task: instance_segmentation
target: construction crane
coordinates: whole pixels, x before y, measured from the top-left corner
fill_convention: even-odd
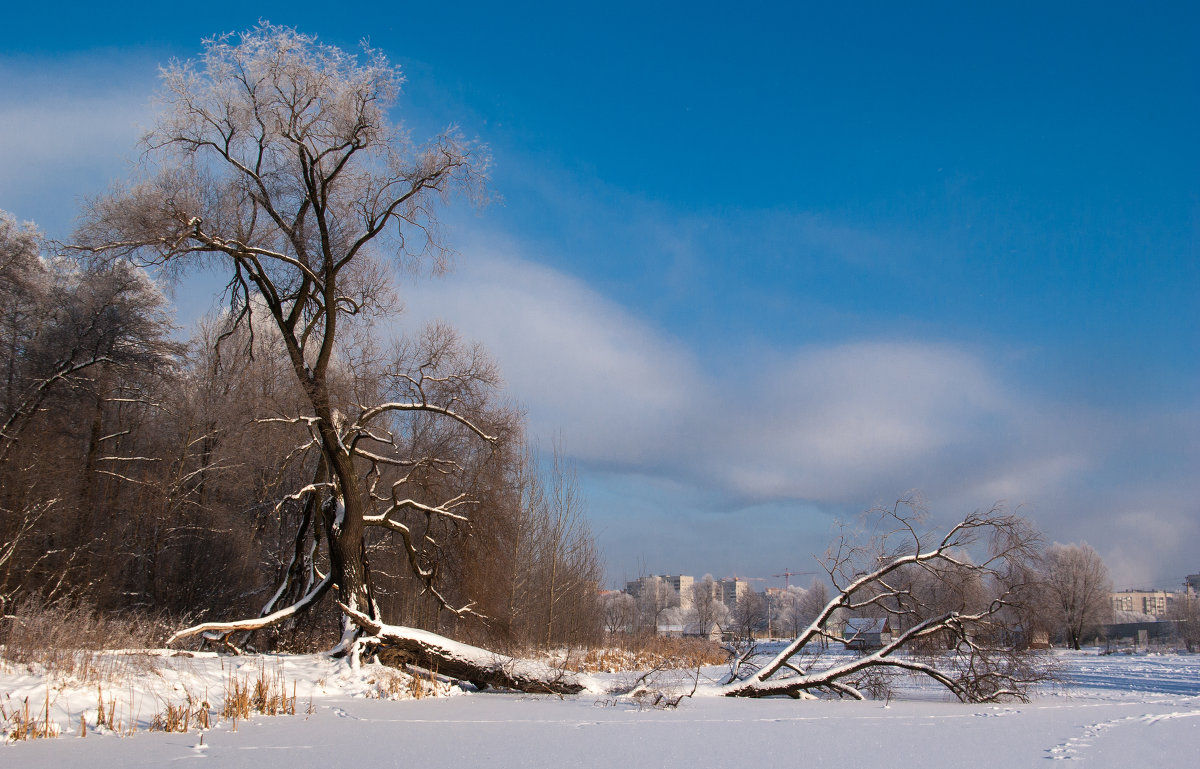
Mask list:
[[[771,575],[774,577],[783,577],[785,580],[785,588],[790,586],[790,576],[810,575],[816,573],[812,571],[808,571],[794,572],[786,568],[782,573]]]

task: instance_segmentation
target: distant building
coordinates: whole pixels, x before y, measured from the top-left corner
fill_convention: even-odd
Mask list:
[[[720,585],[722,591],[721,602],[731,609],[737,605],[739,600],[744,596],[752,592],[751,584],[747,581],[735,577],[720,580],[717,584]]]
[[[847,649],[860,650],[879,649],[892,640],[892,632],[887,618],[849,618],[845,622],[842,632],[843,643]]]
[[[1165,591],[1149,591],[1128,590],[1110,593],[1111,607],[1115,611],[1139,613],[1156,617],[1162,617],[1166,615],[1176,599],[1177,593]]]
[[[694,581],[693,577],[685,575],[656,575],[652,576],[642,577],[637,580],[627,582],[625,592],[631,595],[636,599],[640,597],[647,588],[652,586],[657,582],[662,582],[670,586],[674,592],[669,604],[671,606],[677,606],[685,610],[692,608],[693,604],[693,597],[692,588]]]
[[[706,626],[702,626],[694,624],[690,624],[685,627],[683,635],[687,637],[702,638],[711,641],[717,642],[721,641],[723,637],[722,629],[716,622],[711,622]]]
[[[1193,597],[1200,594],[1200,574],[1193,574],[1186,577],[1185,588],[1186,595],[1189,597]]]
[[[685,575],[662,575],[661,578],[669,584],[675,590],[679,597],[679,605],[681,609],[688,610],[692,608],[693,604],[693,591],[694,577]]]

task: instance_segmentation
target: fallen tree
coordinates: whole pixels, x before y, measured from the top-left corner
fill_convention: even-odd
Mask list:
[[[1029,576],[1040,538],[1026,520],[997,508],[971,514],[939,538],[917,531],[922,514],[915,499],[905,499],[871,517],[876,533],[860,544],[845,534],[831,547],[822,564],[837,592],[810,624],[778,654],[760,665],[753,653],[746,653],[731,666],[731,673],[717,693],[732,697],[798,696],[804,693],[827,693],[843,697],[891,696],[894,673],[916,674],[934,680],[964,702],[987,702],[1008,699],[1027,700],[1030,687],[1054,677],[1047,659],[1023,648],[1019,638],[1025,598],[1030,594]],[[840,628],[853,626],[850,617],[875,619],[880,627],[893,627],[893,633],[869,639]],[[851,647],[873,646],[854,658],[832,658],[822,650],[831,642]]]
[[[452,640],[430,632],[412,628],[388,625],[342,605],[348,617],[368,634],[358,640],[368,651],[377,652],[386,651],[399,654],[399,659],[445,676],[470,682],[480,689],[490,686],[535,693],[564,694],[578,694],[585,691],[601,693],[606,688],[592,677],[532,660],[511,657]]]

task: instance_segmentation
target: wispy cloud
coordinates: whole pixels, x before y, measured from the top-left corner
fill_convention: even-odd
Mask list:
[[[510,390],[529,405],[533,431],[547,436],[560,429],[569,434],[573,453],[581,459],[603,465],[662,465],[707,397],[698,364],[682,346],[573,279],[547,268],[494,253],[484,255],[477,253],[464,256],[459,270],[444,281],[424,283],[405,298],[410,315],[419,320],[447,318],[471,337],[482,341],[501,362]]]
[[[154,85],[152,66],[138,71],[117,68],[92,59],[68,59],[61,61],[0,61],[0,169],[0,205],[21,218],[36,220],[58,238],[66,235],[67,224],[75,216],[76,196],[97,193],[114,180],[126,176],[128,160],[135,156],[137,139],[152,117],[150,98]]]
[[[1003,500],[1012,507],[1023,505],[1056,540],[1086,539],[1111,554],[1120,580],[1150,580],[1166,557],[1185,570],[1179,532],[1193,530],[1200,483],[1178,469],[1164,474],[1161,464],[1141,469],[1130,463],[1130,448],[1168,439],[1170,427],[1085,409],[1032,390],[1008,370],[1014,359],[988,350],[939,342],[879,340],[842,341],[752,355],[731,349],[737,369],[707,367],[691,348],[571,277],[520,258],[518,244],[491,238],[486,246],[467,244],[458,271],[443,281],[421,283],[406,295],[412,321],[444,317],[489,347],[501,363],[511,392],[528,408],[533,432],[546,436],[561,430],[572,453],[604,488],[640,489],[648,498],[620,503],[607,496],[594,511],[599,529],[609,521],[626,534],[631,509],[646,521],[656,519],[649,507],[677,504],[653,535],[677,542],[686,528],[714,536],[722,528],[705,517],[727,509],[774,526],[790,522],[788,537],[812,537],[813,550],[829,532],[811,517],[822,510],[843,515],[918,488],[950,516]],[[1134,489],[1154,479],[1159,493],[1104,495],[1091,488],[1097,479],[1116,473]],[[1139,557],[1129,549],[1127,537],[1140,528]],[[1198,460],[1195,447],[1172,446],[1167,452],[1189,451]],[[790,517],[779,512],[789,507],[807,512]]]

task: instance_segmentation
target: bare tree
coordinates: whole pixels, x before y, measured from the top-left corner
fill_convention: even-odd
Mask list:
[[[41,235],[31,223],[19,224],[10,213],[0,210],[0,340],[3,344],[3,415],[9,415],[17,410],[20,397],[22,365],[32,339],[36,336],[44,314],[44,301],[50,289],[50,275],[39,257],[41,250]]]
[[[1097,552],[1084,542],[1077,544],[1063,545],[1056,543],[1049,548],[1043,558],[1042,577],[1055,623],[1061,630],[1070,646],[1078,651],[1085,633],[1108,619],[1111,613],[1110,595],[1112,586],[1107,567]]]
[[[40,238],[31,225],[18,229],[11,216],[0,211],[0,341],[3,345],[3,406],[0,410],[0,465],[7,460],[24,433],[54,396],[67,392],[89,392],[95,404],[103,404],[120,385],[110,386],[115,374],[137,370],[146,371],[168,366],[178,349],[166,339],[171,329],[164,298],[145,272],[128,264],[45,262],[39,257]]]
[[[636,604],[633,596],[623,592],[607,594],[604,600],[604,622],[606,632],[611,635],[621,633],[625,634],[632,633],[636,622]]]
[[[599,592],[601,573],[599,558],[584,513],[584,500],[578,488],[573,469],[556,442],[552,458],[545,469],[536,450],[521,445],[511,446],[512,458],[499,464],[501,493],[487,501],[488,519],[474,521],[462,555],[465,594],[478,601],[479,610],[488,617],[486,634],[494,641],[517,649],[582,644],[597,639],[603,631],[603,608]]]
[[[924,675],[943,685],[963,701],[989,701],[1027,697],[1028,688],[1049,674],[1039,659],[1011,648],[1007,643],[1002,611],[1019,595],[1012,577],[1036,555],[1037,535],[1024,520],[997,509],[970,515],[939,538],[917,531],[921,511],[917,501],[909,499],[874,514],[875,535],[864,545],[847,534],[832,545],[823,564],[837,592],[792,643],[762,666],[741,666],[721,690],[727,696],[764,696],[821,691],[858,698],[884,689],[889,670]],[[836,638],[827,627],[831,617],[843,612],[894,618],[906,627],[879,648],[847,661],[824,662],[807,646],[824,638]],[[966,572],[989,584],[990,593],[982,605],[966,602],[954,607],[928,605],[920,592],[905,584],[905,573],[915,567],[938,579],[956,579]],[[952,646],[934,653],[914,654],[907,651],[927,637],[952,637]]]
[[[825,582],[815,577],[810,586],[804,593],[797,612],[798,627],[794,630],[793,635],[798,636],[801,631],[799,628],[804,627],[815,621],[829,600],[828,589]],[[827,644],[828,638],[822,634],[817,642],[824,648]]]
[[[436,203],[455,190],[476,197],[487,162],[452,130],[417,148],[386,116],[403,79],[382,53],[365,47],[361,59],[290,29],[263,24],[242,35],[208,40],[200,62],[173,62],[164,69],[163,111],[144,140],[150,173],[145,180],[90,203],[78,243],[92,253],[121,256],[179,271],[200,264],[226,270],[235,320],[261,334],[263,319],[285,353],[305,401],[302,412],[278,416],[275,421],[307,433],[301,450],[318,454],[309,483],[288,497],[319,512],[330,568],[292,605],[276,606],[260,619],[235,624],[240,630],[262,627],[291,615],[336,585],[343,604],[374,618],[377,610],[367,555],[367,529],[391,531],[411,570],[449,612],[469,612],[441,598],[427,521],[464,522],[470,501],[458,494],[425,503],[409,494],[412,477],[445,468],[437,457],[400,455],[397,431],[432,414],[451,421],[486,444],[497,439],[490,427],[466,415],[496,382],[494,370],[478,350],[464,347],[450,335],[436,331],[386,371],[377,402],[362,402],[338,389],[339,374],[354,363],[354,351],[340,342],[394,304],[381,258],[430,259],[439,266],[445,252],[437,234]],[[341,649],[349,649],[359,630],[347,620]],[[209,625],[183,631],[229,633],[231,628]],[[403,521],[414,513],[424,529]]]
[[[794,638],[811,620],[805,613],[806,600],[808,591],[797,585],[788,585],[771,603],[775,632],[784,634]]]
[[[641,584],[636,600],[638,611],[638,621],[639,627],[648,630],[650,634],[656,635],[668,612],[680,604],[679,596],[671,584],[661,577],[654,576],[640,580]]]
[[[767,624],[768,612],[768,606],[764,595],[753,591],[748,591],[739,597],[735,605],[730,608],[730,621],[740,636],[748,641],[752,638],[755,631]]]
[[[561,443],[556,441],[553,449],[552,464],[542,532],[536,541],[541,565],[545,616],[545,645],[549,646],[557,639],[565,637],[564,626],[580,629],[589,624],[584,617],[597,615],[598,592],[601,570],[599,559],[584,515],[583,499],[578,487],[576,472],[563,455]],[[564,622],[564,617],[571,617],[574,621]],[[585,638],[569,639],[580,642]]]
[[[40,236],[32,225],[17,226],[13,217],[0,211],[0,380],[0,537],[6,555],[0,564],[0,591],[38,595],[44,602],[63,592],[92,599],[98,587],[120,595],[125,570],[114,567],[117,551],[129,552],[143,543],[125,538],[131,516],[115,515],[115,508],[135,494],[136,477],[158,459],[136,447],[130,418],[157,408],[148,390],[175,376],[180,347],[169,339],[172,329],[161,292],[144,271],[126,263],[77,262],[44,251]]]
[[[1168,618],[1176,624],[1176,629],[1180,639],[1184,642],[1189,653],[1195,652],[1200,645],[1200,600],[1193,592],[1187,592],[1181,598],[1177,599],[1168,611]]]
[[[50,500],[40,504],[27,507],[21,511],[19,517],[10,515],[5,511],[3,525],[0,529],[0,621],[10,618],[7,612],[13,601],[15,589],[22,587],[19,577],[14,579],[12,566],[20,549],[26,540],[31,538],[46,511],[58,501]],[[49,594],[47,601],[57,599],[58,587],[66,581],[61,574],[51,585],[40,585]],[[22,563],[22,572],[27,572],[38,565],[37,558],[32,564]],[[39,555],[38,559],[46,557],[44,553]]]
[[[728,623],[728,611],[720,599],[720,588],[711,574],[705,574],[701,579],[692,585],[692,619],[697,633],[706,634],[714,624],[723,627]]]

